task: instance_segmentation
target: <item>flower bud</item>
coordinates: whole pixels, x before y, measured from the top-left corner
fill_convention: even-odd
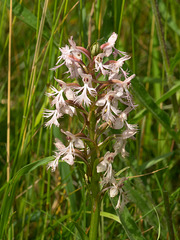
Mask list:
[[[99,43],[97,42],[93,44],[91,48],[91,53],[92,57],[96,56],[96,54],[97,56],[100,51]]]

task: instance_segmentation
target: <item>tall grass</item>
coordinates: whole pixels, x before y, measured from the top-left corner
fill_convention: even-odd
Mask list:
[[[112,32],[116,32],[119,36],[116,46],[119,50],[125,51],[132,56],[128,66],[137,76],[132,82],[132,88],[138,108],[132,118],[131,123],[138,123],[139,130],[136,136],[136,141],[128,144],[130,155],[125,161],[120,156],[114,167],[118,170],[127,168],[121,175],[133,177],[124,185],[128,193],[129,202],[122,212],[115,212],[113,203],[106,194],[101,207],[101,222],[99,228],[99,235],[101,240],[110,239],[179,239],[179,207],[178,203],[179,191],[179,148],[180,118],[179,114],[180,98],[180,42],[180,31],[179,22],[180,6],[178,1],[167,0],[163,1],[135,1],[105,0],[87,1],[83,0],[75,1],[64,0],[60,1],[14,1],[0,0],[0,69],[1,74],[0,89],[0,158],[1,162],[0,173],[0,239],[88,239],[90,220],[89,196],[86,191],[86,181],[81,167],[77,165],[74,169],[63,163],[59,163],[59,169],[53,173],[46,169],[46,165],[52,158],[54,147],[53,142],[55,137],[63,138],[56,127],[51,130],[44,128],[43,109],[48,107],[48,101],[44,94],[53,82],[53,74],[49,69],[54,66],[59,53],[58,47],[64,46],[70,36],[74,36],[74,40],[80,45],[91,49],[94,43],[100,43],[106,41]],[[62,126],[75,132],[77,125],[71,118],[65,117]],[[63,67],[56,72],[56,76],[60,79],[65,79]],[[10,6],[12,2],[12,13]]]

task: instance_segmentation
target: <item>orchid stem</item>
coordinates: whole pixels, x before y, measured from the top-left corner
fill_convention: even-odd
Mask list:
[[[96,166],[99,161],[98,162],[98,158],[97,161],[94,161],[94,166],[92,178],[91,187],[92,200],[91,211],[91,216],[90,229],[89,240],[93,240],[97,239],[98,229],[100,217],[100,202],[101,202],[99,194],[100,190],[99,181],[99,175],[96,170]]]
[[[90,193],[92,197],[91,208],[91,218],[90,227],[89,240],[93,240],[97,239],[99,222],[100,218],[100,198],[99,194],[100,190],[100,184],[99,186],[100,177],[98,173],[96,168],[99,163],[99,151],[98,146],[94,149],[93,150],[94,146],[93,147],[91,150],[91,165],[92,171]],[[89,116],[89,129],[90,137],[94,142],[95,136],[95,132],[96,118],[93,107],[91,107],[91,110]]]

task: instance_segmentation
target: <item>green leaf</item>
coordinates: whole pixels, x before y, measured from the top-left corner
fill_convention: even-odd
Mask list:
[[[63,222],[67,221],[65,220],[71,219],[76,215],[80,216],[77,214],[79,213],[71,213],[69,214],[63,215],[58,219],[56,219],[55,223],[51,224],[49,228],[48,226],[45,231],[45,236],[46,236],[52,232],[52,230],[54,230],[60,226],[61,226],[67,229],[68,231],[68,229]],[[44,214],[48,215],[49,218],[53,218],[54,217],[46,212],[44,212],[41,210]],[[70,231],[71,233],[71,230]]]
[[[72,172],[69,165],[67,163],[63,162],[60,165],[60,174],[62,178],[62,182],[65,182],[66,184],[66,190],[69,195],[70,193],[69,197],[71,209],[73,212],[77,211],[77,206],[76,195],[71,193],[75,192],[75,189],[73,184],[72,175],[71,177],[72,173]]]
[[[119,217],[111,213],[107,212],[102,212],[101,210],[100,215],[100,216],[105,217],[109,219],[111,219],[119,223],[121,223]]]
[[[153,207],[150,199],[147,199],[147,195],[145,195],[142,188],[138,186],[139,187],[137,190],[136,186],[134,187],[131,186],[129,182],[126,182],[125,185],[125,189],[128,193],[128,197],[140,210],[143,216],[144,215],[145,215],[149,223],[155,227],[157,230],[158,228],[158,223],[154,211],[151,211]],[[148,213],[150,214],[147,214]]]
[[[82,240],[88,240],[89,239],[88,236],[87,236],[82,228],[78,223],[74,222],[73,222],[78,231],[80,236]]]
[[[177,135],[175,131],[170,127],[170,121],[169,117],[166,112],[165,112],[161,109],[158,106],[154,101],[150,95],[148,93],[145,88],[140,82],[138,79],[139,78],[134,78],[131,82],[133,89],[133,91],[141,103],[145,106],[147,110],[149,110],[156,119],[166,130],[173,138],[173,139],[177,141],[179,140]]]
[[[145,169],[149,168],[158,163],[168,158],[169,157],[173,156],[174,154],[174,152],[170,152],[168,153],[163,155],[156,158],[152,159],[149,161],[143,163],[140,167],[140,172],[144,171]]]
[[[118,176],[123,172],[130,168],[129,166],[128,166],[124,168],[119,171],[114,175],[117,176]]]
[[[169,98],[179,90],[180,90],[180,83],[175,84],[168,92],[167,92],[156,101],[156,104],[158,104],[162,102],[163,102]],[[137,115],[133,118],[132,122],[133,121],[134,123],[137,122],[145,116],[148,112],[148,111],[149,110],[145,109],[143,110],[136,114]]]
[[[48,104],[48,99],[45,99],[45,100],[40,110],[39,111],[35,120],[35,127],[38,126],[42,119],[43,114],[44,110]]]
[[[172,59],[171,57],[170,64],[170,69],[171,73],[172,73],[177,64],[180,62],[180,51],[178,52],[177,53]]]
[[[129,211],[125,206],[122,212],[123,213],[119,213],[119,217],[121,221],[123,227],[126,233],[130,240],[145,240],[145,239],[141,233],[141,232],[137,226]]]
[[[46,158],[45,158],[27,165],[20,169],[15,175],[8,183],[6,187],[4,196],[3,201],[1,206],[0,215],[1,216],[0,221],[0,239],[3,239],[3,235],[7,225],[8,225],[9,218],[11,211],[12,206],[15,198],[16,187],[18,186],[18,182],[21,177],[26,174],[29,173],[34,170],[40,166],[41,166],[48,163],[50,161],[54,159],[54,157],[48,157]]]
[[[168,25],[176,34],[180,36],[180,30],[177,25],[172,18],[168,11],[169,9],[167,11],[164,1],[161,0],[158,2],[159,6],[159,10],[161,15],[165,22],[167,22]]]
[[[35,15],[25,7],[21,4],[20,4],[15,0],[13,0],[12,5],[12,11],[15,16],[23,22],[29,26],[33,29],[36,30],[37,28],[37,19]],[[49,30],[44,26],[43,32],[43,36],[47,39],[49,40],[50,36]],[[6,2],[7,8],[10,8],[10,2],[8,1]],[[4,3],[6,1],[4,0],[0,0],[0,1]]]
[[[145,239],[141,233],[141,232],[137,226],[128,209],[126,208],[128,207],[124,207],[124,208],[121,212],[118,210],[116,210],[116,212],[120,219],[122,225],[127,235],[130,240],[145,240]],[[115,200],[111,198],[111,201],[115,209]]]

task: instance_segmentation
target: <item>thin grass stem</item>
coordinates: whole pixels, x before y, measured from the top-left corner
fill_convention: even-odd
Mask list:
[[[12,0],[10,0],[10,4],[9,21],[9,43],[8,60],[8,95],[7,112],[7,183],[10,179],[10,119],[11,101],[11,48],[12,30]]]

